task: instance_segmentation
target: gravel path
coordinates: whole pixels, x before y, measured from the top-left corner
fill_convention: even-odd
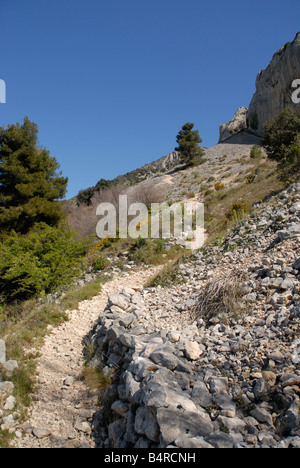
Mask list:
[[[106,306],[109,296],[125,287],[139,288],[158,271],[158,267],[140,271],[134,271],[129,274],[121,275],[104,285],[100,294],[91,300],[82,302],[77,310],[68,313],[69,321],[55,329],[46,337],[38,359],[38,382],[29,420],[20,429],[24,430],[22,438],[16,439],[15,448],[94,448],[94,443],[91,437],[91,419],[97,405],[97,396],[92,394],[86,387],[80,378],[83,364],[83,341]]]

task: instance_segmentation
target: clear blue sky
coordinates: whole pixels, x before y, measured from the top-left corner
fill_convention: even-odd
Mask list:
[[[249,2],[236,1],[162,0],[0,0],[0,79],[5,80],[7,87],[7,104],[0,104],[0,126],[23,121],[25,115],[38,124],[40,135],[40,144],[48,149],[59,162],[64,175],[70,178],[68,197],[72,197],[81,189],[93,185],[101,178],[110,179],[157,159],[172,151],[176,144],[176,135],[183,124],[189,121],[195,123],[205,146],[217,144],[220,124],[229,121],[239,106],[248,106],[255,89],[255,80],[259,71],[267,66],[275,52],[288,41],[292,41],[299,30],[300,0],[253,0]]]

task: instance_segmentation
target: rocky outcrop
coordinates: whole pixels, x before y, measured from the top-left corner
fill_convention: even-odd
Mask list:
[[[273,57],[271,62],[268,67],[259,73],[256,80],[256,91],[251,101],[247,114],[247,126],[261,135],[263,128],[263,124],[272,118],[276,117],[284,108],[297,106],[292,100],[292,95],[295,90],[291,87],[294,80],[300,79],[300,33],[298,33],[293,42],[288,43],[279,50]]]
[[[292,86],[295,80],[300,80],[300,33],[298,33],[293,42],[288,43],[276,52],[267,68],[261,71],[258,75],[256,81],[256,91],[251,101],[248,109],[241,107],[238,109],[232,120],[228,123],[221,124],[220,131],[219,143],[224,142],[234,135],[246,129],[249,132],[262,136],[263,130],[263,124],[275,117],[285,108],[299,106],[299,83],[296,88]],[[297,91],[297,98],[294,103],[293,94]]]
[[[247,116],[247,111],[249,110],[243,107],[240,107],[235,114],[232,120],[228,123],[221,124],[220,129],[219,143],[221,143],[226,140],[230,138],[237,133],[247,128],[247,122],[246,124]]]
[[[181,158],[179,153],[177,152],[172,152],[156,161],[145,166],[141,169],[149,170],[151,174],[152,173],[155,174],[161,172],[162,172],[173,169],[179,166],[181,162]]]
[[[91,336],[91,342],[95,344],[96,352],[90,364],[101,370],[112,382],[102,396],[103,408],[94,415],[93,424],[94,436],[98,447],[115,448],[233,448],[274,448],[300,447],[300,347],[299,332],[300,310],[300,252],[299,248],[300,228],[300,183],[282,192],[267,205],[258,206],[253,216],[238,225],[223,241],[221,246],[211,245],[196,253],[188,263],[180,266],[177,273],[178,284],[169,289],[153,288],[125,288],[118,294],[112,295]],[[237,276],[240,290],[236,304],[231,303],[229,309],[221,308],[219,313],[199,314],[198,306],[201,295],[206,299],[211,285],[220,276],[226,281],[233,272]]]

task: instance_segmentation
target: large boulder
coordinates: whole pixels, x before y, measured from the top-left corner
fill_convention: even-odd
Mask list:
[[[185,437],[195,438],[196,437],[203,437],[214,432],[214,425],[205,418],[205,419],[197,413],[189,412],[185,412],[181,410],[172,408],[159,408],[157,412],[157,418],[161,433],[161,442],[163,446],[167,446],[172,443],[178,438]]]

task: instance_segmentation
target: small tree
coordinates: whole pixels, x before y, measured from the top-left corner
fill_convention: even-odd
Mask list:
[[[276,118],[270,120],[264,126],[264,136],[263,145],[270,159],[277,161],[281,176],[281,178],[286,179],[297,177],[300,170],[299,152],[300,144],[300,109],[285,108]]]
[[[199,145],[202,141],[197,130],[193,130],[195,124],[188,122],[182,128],[179,132],[176,139],[178,146],[174,149],[181,154],[182,161],[189,165],[194,165],[199,164],[204,153],[203,149]]]
[[[285,154],[286,152],[294,141],[298,133],[300,133],[300,109],[285,108],[276,118],[272,119],[264,125],[264,136],[263,145],[265,148],[269,158],[279,162],[280,161],[285,158]]]
[[[38,146],[38,126],[25,117],[23,125],[18,124],[0,128],[0,225],[2,229],[8,231],[13,229],[17,232],[26,233],[36,222],[44,222],[51,226],[57,225],[62,217],[62,213],[59,200],[63,198],[66,192],[68,180],[57,173],[59,165],[55,158],[51,157],[47,150]]]
[[[257,145],[254,145],[251,149],[250,153],[250,157],[253,159],[259,159],[263,156],[261,148]]]
[[[284,160],[278,165],[281,171],[281,180],[293,180],[298,181],[300,172],[300,133],[298,133],[294,140],[286,152]]]

